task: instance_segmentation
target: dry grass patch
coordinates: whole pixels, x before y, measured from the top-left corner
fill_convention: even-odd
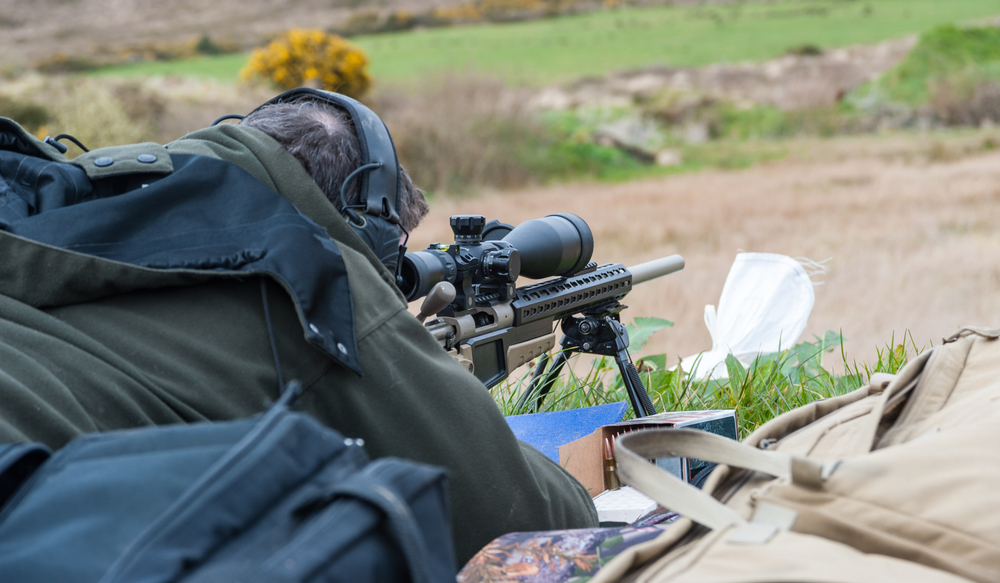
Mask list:
[[[791,159],[738,171],[712,171],[612,185],[572,184],[464,199],[435,199],[430,215],[413,236],[413,250],[433,241],[451,241],[447,217],[457,213],[478,213],[514,224],[554,212],[575,212],[587,220],[596,235],[595,260],[635,264],[674,253],[683,254],[688,264],[683,272],[640,286],[627,299],[626,321],[637,316],[663,317],[675,321],[675,327],[655,335],[643,353],[668,355],[668,361],[711,348],[711,340],[702,320],[705,304],[716,304],[737,251],[771,252],[817,260],[830,259],[823,285],[816,286],[816,303],[803,340],[828,330],[843,331],[849,360],[875,362],[875,350],[909,329],[918,345],[929,344],[965,324],[1000,325],[1000,152],[971,147],[996,138],[990,131],[957,136],[860,138],[797,142]],[[959,154],[953,161],[935,161],[928,154],[936,142]]]
[[[521,187],[535,179],[526,159],[527,152],[541,137],[542,131],[527,105],[527,96],[524,92],[504,86],[501,82],[484,77],[446,75],[427,79],[415,89],[407,90],[391,86],[383,88],[372,97],[371,106],[384,120],[391,132],[400,157],[417,184],[436,192],[464,193],[488,185],[501,188]]]
[[[30,106],[45,112],[44,123],[25,123],[26,127],[40,135],[66,133],[73,135],[90,148],[146,141],[165,143],[208,125],[223,113],[246,113],[275,94],[274,90],[265,87],[249,86],[235,87],[207,81],[159,77],[139,81],[73,76],[27,75],[0,85],[0,114],[24,123],[24,118],[17,113]],[[72,146],[69,155],[80,154],[79,150]]]

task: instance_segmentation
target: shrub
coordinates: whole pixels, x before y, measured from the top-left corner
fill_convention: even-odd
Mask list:
[[[786,50],[786,54],[795,56],[810,57],[820,56],[823,55],[823,50],[816,45],[809,43],[792,47]]]
[[[122,48],[118,53],[121,60],[126,62],[131,61],[169,61],[189,58],[197,56],[196,48],[197,42],[162,42],[148,41],[141,44]]]
[[[1000,83],[981,79],[958,79],[945,79],[932,85],[929,106],[937,120],[947,125],[979,125],[985,122],[1000,122]]]
[[[650,167],[622,149],[592,142],[594,124],[572,111],[540,113],[531,109],[528,90],[511,88],[489,78],[464,75],[427,78],[419,87],[407,91],[382,89],[372,97],[372,106],[390,128],[400,159],[418,186],[438,193],[465,194],[483,188],[517,188],[527,184],[569,179],[623,180],[642,175]]]
[[[46,102],[51,104],[50,133],[70,133],[91,149],[115,145],[133,143],[155,139],[155,129],[149,120],[137,120],[130,117],[126,105],[115,93],[114,88],[99,83],[65,78],[52,81],[46,90]],[[81,153],[71,145],[70,156]]]
[[[128,118],[133,122],[147,127],[153,135],[159,134],[160,129],[166,115],[167,103],[163,97],[143,87],[141,83],[134,81],[125,81],[119,84],[109,84],[106,88],[110,93],[120,104]]]
[[[272,41],[267,47],[255,49],[249,61],[240,73],[242,79],[263,78],[269,80],[282,89],[290,89],[301,86],[310,86],[340,93],[357,98],[363,96],[370,89],[371,79],[367,69],[369,60],[362,50],[338,36],[315,29],[291,29]]]
[[[35,103],[15,99],[4,95],[0,95],[0,116],[7,117],[16,121],[22,125],[25,129],[33,134],[48,123],[51,118],[50,112],[44,107]]]
[[[599,130],[603,123],[615,119],[615,114],[607,112],[570,112],[551,111],[542,116],[544,133],[535,146],[531,156],[526,157],[527,165],[537,177],[544,180],[555,179],[576,179],[585,178],[602,180],[627,178],[629,174],[646,167],[647,163],[640,160],[622,148],[616,146],[614,140],[607,141],[600,139]]]
[[[206,127],[223,112],[247,112],[273,96],[273,89],[263,85],[243,86],[198,79],[183,79],[175,77],[155,77],[144,79],[125,79],[109,76],[47,76],[29,74],[0,85],[0,116],[12,118],[37,137],[68,133],[78,138],[89,148],[145,141],[167,143],[191,132]],[[79,154],[80,150],[67,141],[70,157]]]
[[[456,6],[440,7],[432,10],[431,15],[434,20],[445,25],[472,23],[481,21],[483,17],[476,4],[471,2],[467,2]]]
[[[935,28],[921,35],[917,45],[900,64],[886,75],[882,82],[892,98],[913,105],[925,102],[934,85],[956,74],[967,75],[1000,63],[1000,28],[989,27],[981,28],[959,28],[949,25]]]
[[[488,20],[502,22],[538,18],[547,12],[547,4],[542,0],[480,0],[478,4],[479,10]]]
[[[342,33],[349,36],[358,35],[369,34],[379,31],[381,20],[381,13],[377,10],[360,10],[353,13],[346,23],[342,26]]]
[[[407,10],[399,9],[389,15],[387,19],[382,23],[381,30],[385,32],[408,30],[413,28],[418,24],[418,20],[416,16]]]
[[[92,59],[76,56],[71,56],[61,52],[57,52],[51,56],[41,59],[35,63],[35,68],[40,72],[48,74],[60,74],[80,72],[96,69],[102,65]]]
[[[125,63],[167,61],[190,59],[202,56],[216,56],[238,52],[243,49],[239,43],[231,39],[215,40],[207,34],[203,34],[199,37],[193,37],[180,41],[146,41],[136,44],[118,45],[114,46],[106,45],[97,46],[93,54],[94,64],[92,68],[112,66]]]
[[[351,17],[341,26],[331,30],[331,32],[339,33],[347,37],[359,35],[409,30],[419,26],[432,26],[441,24],[434,19],[431,12],[416,14],[404,9],[398,9],[384,16],[380,10],[363,10],[355,11]]]
[[[532,174],[525,161],[540,132],[521,95],[498,82],[486,78],[453,76],[427,79],[415,96],[385,90],[375,96],[373,106],[385,121],[391,132],[401,160],[419,187],[439,192],[462,193],[484,186],[507,188],[520,186],[532,180]]]
[[[212,40],[210,36],[206,34],[203,34],[195,45],[194,49],[197,53],[210,56],[224,54],[226,51],[224,47]]]

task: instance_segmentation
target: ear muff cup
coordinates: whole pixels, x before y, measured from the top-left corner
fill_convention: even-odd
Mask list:
[[[396,275],[400,252],[399,230],[397,226],[382,218],[363,215],[366,223],[362,226],[351,223],[351,227],[373,252],[379,260],[392,273]]]

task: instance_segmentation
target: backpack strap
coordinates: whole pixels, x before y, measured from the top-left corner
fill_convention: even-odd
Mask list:
[[[752,541],[763,542],[779,530],[787,530],[794,521],[794,513],[769,507],[769,516],[755,515],[749,523],[741,516],[718,500],[647,461],[661,457],[691,457],[761,472],[772,476],[790,479],[792,483],[808,488],[820,487],[838,465],[839,461],[823,463],[812,459],[776,451],[757,449],[736,441],[703,431],[682,428],[637,431],[616,438],[615,453],[620,479],[667,507],[692,520],[713,530],[722,530],[730,526],[740,527],[732,535],[747,543]]]

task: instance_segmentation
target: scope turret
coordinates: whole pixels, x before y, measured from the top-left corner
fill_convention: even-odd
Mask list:
[[[482,215],[455,215],[450,218],[450,223],[455,239],[456,244],[475,244],[481,242],[483,231],[486,221]]]

